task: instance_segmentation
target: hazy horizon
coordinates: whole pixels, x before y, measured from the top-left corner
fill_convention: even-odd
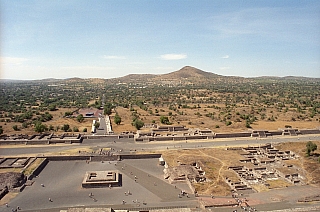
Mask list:
[[[257,1],[184,1],[180,0],[167,2],[127,0],[119,1],[73,1],[49,1],[37,0],[25,1],[12,1],[1,1],[1,66],[0,79],[24,80],[79,78],[100,78],[107,79],[125,76],[129,74],[163,74],[176,71],[187,65],[209,72],[225,76],[257,77],[264,76],[290,76],[320,78],[320,1],[284,1]]]

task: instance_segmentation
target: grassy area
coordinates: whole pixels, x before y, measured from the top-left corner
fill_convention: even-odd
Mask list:
[[[43,158],[37,158],[29,167],[25,169],[23,173],[26,175],[30,175],[45,159]]]
[[[275,180],[267,180],[266,183],[269,184],[268,188],[270,189],[281,188],[289,186],[292,186],[292,184],[287,181],[283,179],[279,179]]]

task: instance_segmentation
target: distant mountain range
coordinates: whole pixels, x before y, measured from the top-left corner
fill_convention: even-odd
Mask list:
[[[109,79],[107,80],[114,83],[116,82],[123,83],[142,82],[140,81],[149,82],[167,84],[176,84],[178,83],[183,84],[187,83],[189,84],[206,83],[229,82],[241,82],[264,81],[282,81],[286,80],[291,81],[319,81],[320,83],[320,78],[313,78],[290,76],[283,77],[265,76],[248,78],[236,76],[224,76],[209,72],[203,71],[197,68],[189,66],[186,66],[178,70],[170,73],[157,75],[153,74],[130,74],[126,76],[117,78]]]
[[[274,76],[268,76],[254,77],[248,78],[236,76],[224,76],[216,74],[209,72],[203,71],[197,68],[189,66],[185,66],[179,70],[169,73],[165,74],[131,74],[121,77],[108,79],[96,78],[84,79],[76,77],[72,78],[64,79],[57,79],[51,78],[39,80],[35,80],[33,81],[48,82],[74,82],[89,81],[93,83],[141,83],[172,84],[194,84],[201,83],[232,82],[241,82],[264,81],[307,81],[320,82],[320,78],[299,77],[295,76],[278,77]],[[20,82],[23,80],[0,80],[2,82]]]

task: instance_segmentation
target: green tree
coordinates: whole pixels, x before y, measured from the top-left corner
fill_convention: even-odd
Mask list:
[[[3,129],[1,125],[0,128],[0,135],[3,134]]]
[[[309,141],[309,143],[308,141],[306,145],[307,151],[307,156],[310,156],[316,149],[317,151],[317,145],[311,141]]]
[[[54,111],[57,110],[56,105],[54,104],[52,104],[48,106],[48,108],[50,111]]]
[[[79,131],[78,127],[74,126],[76,127],[73,127],[73,131],[75,132],[79,132]]]
[[[167,125],[172,124],[169,122],[169,118],[166,116],[160,116],[160,121],[162,124],[166,124]]]
[[[49,125],[49,131],[53,131],[54,130],[54,126],[53,125]]]
[[[97,121],[94,125],[97,130],[100,126],[100,123],[98,122]]]
[[[47,130],[47,126],[38,121],[38,122],[35,123],[35,132],[41,133]]]
[[[17,125],[13,125],[12,128],[16,131],[20,130],[19,129]]]
[[[28,122],[23,122],[22,125],[23,128],[27,128],[28,126]]]
[[[246,127],[248,128],[252,128],[250,124],[250,121],[246,120]]]
[[[104,115],[111,115],[112,111],[112,108],[108,107],[105,107],[104,110]]]
[[[228,126],[232,124],[232,122],[230,121],[226,121],[226,126]]]
[[[81,123],[82,121],[83,123],[84,118],[82,114],[79,114],[77,117],[77,121]]]
[[[121,122],[121,118],[118,114],[117,112],[114,118],[114,121],[118,126]]]
[[[144,122],[138,119],[135,119],[132,124],[137,130],[139,130],[144,126]]]
[[[65,132],[67,132],[70,128],[69,124],[65,124],[60,128]]]
[[[64,113],[66,114],[64,116],[66,117],[74,115],[73,114],[73,112],[68,111]]]
[[[87,128],[85,128],[84,127],[83,132],[87,132]]]

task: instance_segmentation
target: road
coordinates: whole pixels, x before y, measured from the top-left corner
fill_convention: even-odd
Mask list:
[[[100,147],[112,148],[116,151],[120,151],[124,153],[139,151],[139,152],[148,151],[172,149],[183,149],[206,148],[218,147],[237,146],[259,145],[260,144],[271,143],[273,144],[282,142],[286,142],[311,141],[315,141],[320,140],[320,135],[314,135],[310,136],[283,136],[264,138],[243,138],[221,139],[201,140],[179,141],[168,141],[146,142],[136,142],[132,139],[124,139],[114,140],[113,138],[95,139],[91,139],[85,140],[80,144],[57,144],[47,145],[31,146],[21,145],[13,146],[15,145],[0,146],[0,156],[11,156],[27,154],[44,154],[52,152],[56,152],[80,148],[87,147]]]

